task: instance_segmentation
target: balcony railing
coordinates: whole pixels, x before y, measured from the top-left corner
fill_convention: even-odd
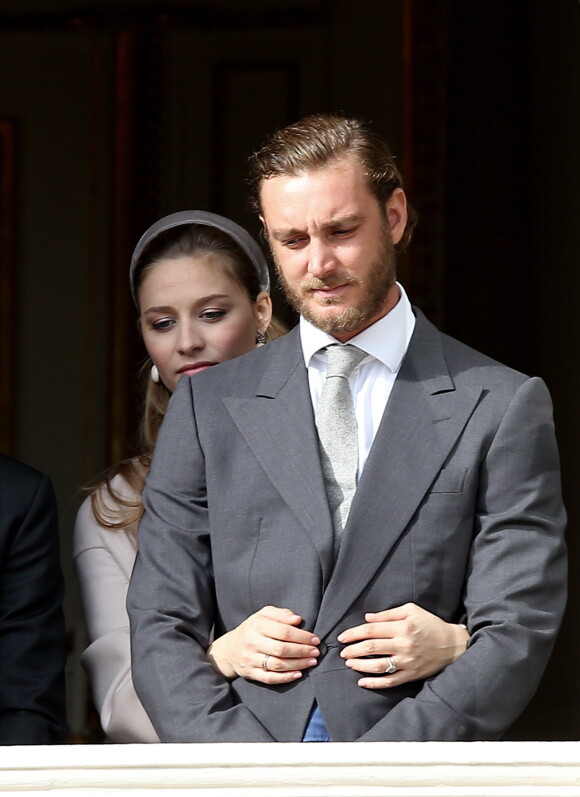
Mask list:
[[[0,747],[0,794],[14,793],[21,797],[45,791],[56,797],[76,795],[122,794],[128,797],[151,797],[156,790],[160,796],[191,794],[200,797],[393,797],[573,797],[580,796],[580,742],[542,742],[432,743],[235,744],[173,745],[121,745],[42,747]]]

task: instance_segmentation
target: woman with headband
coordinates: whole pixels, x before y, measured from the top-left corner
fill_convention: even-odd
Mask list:
[[[159,429],[178,379],[246,353],[285,331],[272,317],[267,263],[259,246],[245,230],[224,217],[200,211],[186,211],[163,218],[146,231],[138,243],[131,261],[130,283],[149,360],[145,364],[147,383],[141,431],[143,453],[114,467],[80,507],[75,527],[75,561],[85,612],[90,643],[82,658],[91,679],[93,698],[109,741],[131,743],[158,741],[158,737],[132,686],[129,625],[125,604],[128,585],[137,550],[137,528],[142,513],[141,494]],[[225,679],[240,676],[269,683],[285,683],[301,676],[301,671],[316,664],[317,649],[309,645],[310,634],[297,627],[301,619],[281,607],[265,607],[236,628],[213,642],[207,654]],[[441,640],[447,638],[444,622],[413,606],[417,625],[401,628],[399,635],[406,646],[406,671],[400,670],[394,675],[401,682],[422,676],[420,669],[426,660],[437,661],[437,671],[461,654],[457,648],[441,650]],[[281,639],[280,626],[292,657],[278,660],[278,671],[261,669],[260,638]]]
[[[137,550],[137,527],[142,511],[140,497],[160,425],[172,393],[180,378],[253,350],[255,346],[282,333],[282,326],[272,320],[268,266],[260,247],[246,231],[227,218],[200,211],[185,211],[163,218],[146,231],[138,243],[131,261],[130,288],[138,310],[141,332],[150,359],[145,364],[147,383],[141,428],[142,454],[117,465],[82,504],[75,527],[75,563],[80,583],[90,642],[82,660],[90,675],[94,697],[104,731],[112,742],[155,742],[158,738],[134,691],[131,681],[129,627],[125,606],[128,583]]]

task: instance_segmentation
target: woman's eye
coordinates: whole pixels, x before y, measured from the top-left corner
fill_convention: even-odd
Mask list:
[[[173,319],[167,318],[163,318],[157,320],[152,323],[152,329],[163,332],[171,328],[174,323]]]
[[[222,309],[216,309],[214,310],[206,310],[200,314],[200,318],[206,321],[218,321],[226,315],[226,311]]]

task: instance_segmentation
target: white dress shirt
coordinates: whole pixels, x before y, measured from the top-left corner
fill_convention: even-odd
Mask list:
[[[358,476],[360,477],[389,398],[394,383],[407,350],[415,325],[415,318],[408,298],[402,286],[397,282],[400,294],[399,301],[391,311],[372,325],[347,342],[361,349],[368,355],[353,372],[349,380],[358,428],[359,456]],[[300,335],[304,359],[307,367],[311,399],[315,412],[326,376],[327,364],[326,355],[319,351],[332,343],[340,343],[335,338],[300,317]]]

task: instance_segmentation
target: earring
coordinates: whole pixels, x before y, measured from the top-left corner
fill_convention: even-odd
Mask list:
[[[151,368],[151,378],[154,383],[159,383],[160,379],[160,375],[157,367],[154,363]]]
[[[266,342],[266,335],[262,332],[258,330],[256,334],[256,341],[257,345],[264,345]]]

